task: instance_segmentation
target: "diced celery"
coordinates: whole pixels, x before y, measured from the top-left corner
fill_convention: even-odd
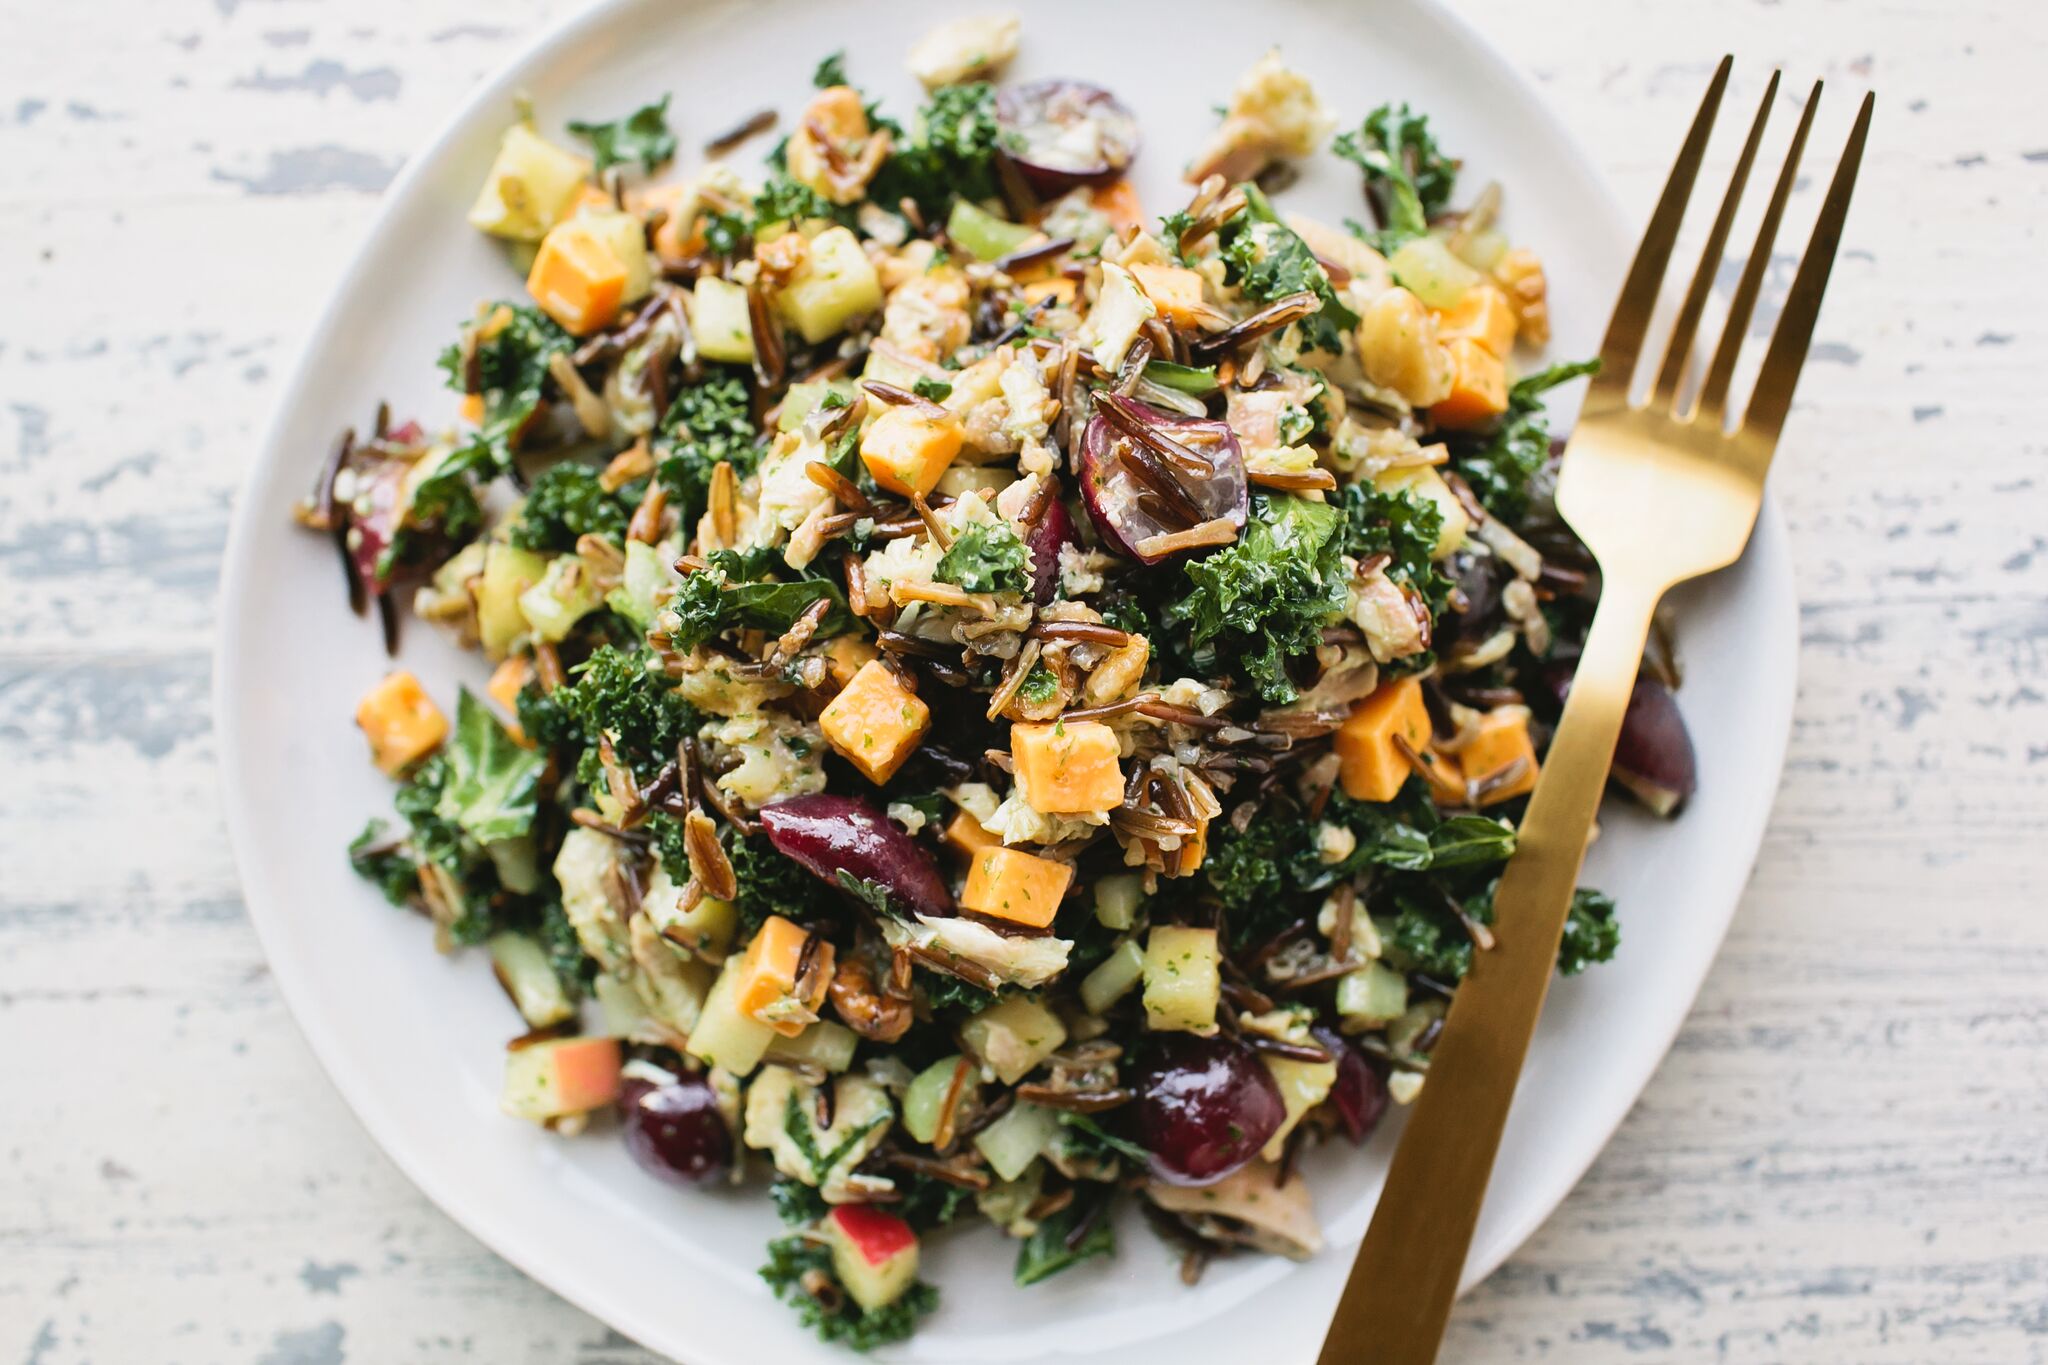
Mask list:
[[[1455,256],[1440,238],[1425,236],[1411,239],[1394,252],[1390,262],[1395,278],[1429,307],[1440,310],[1453,308],[1480,278],[1478,272]]]
[[[1142,977],[1145,953],[1136,940],[1126,939],[1083,979],[1080,988],[1080,999],[1091,1014],[1101,1015],[1133,988]]]
[[[625,548],[625,563],[620,583],[606,597],[607,605],[642,629],[646,629],[682,580],[672,567],[672,559],[654,546],[638,541],[629,541]]]
[[[646,1004],[630,982],[608,974],[599,974],[592,987],[603,1021],[603,1030],[607,1035],[619,1038],[634,1037],[650,1018]]]
[[[740,1012],[734,997],[739,961],[734,958],[721,973],[706,1000],[696,1028],[689,1037],[686,1050],[703,1061],[742,1077],[757,1068],[776,1033],[768,1026]]]
[[[690,322],[700,354],[709,359],[724,362],[745,364],[754,362],[755,352],[747,289],[716,276],[704,275],[696,282],[689,311]]]
[[[1003,1180],[1017,1180],[1046,1148],[1060,1130],[1055,1112],[1042,1106],[1019,1100],[1000,1118],[975,1135],[974,1145],[988,1161],[992,1170]]]
[[[1039,234],[1036,229],[1004,220],[963,199],[957,199],[949,216],[946,229],[948,237],[980,260],[992,261],[1014,252]]]
[[[535,1029],[560,1023],[574,1016],[576,1008],[563,986],[544,948],[532,936],[514,932],[501,932],[488,939],[486,945],[492,958],[497,976],[527,1024]]]
[[[578,556],[570,554],[556,557],[538,582],[518,597],[519,610],[537,639],[557,644],[565,638],[575,623],[599,605],[600,599],[596,584]]]
[[[1094,887],[1094,909],[1097,920],[1103,927],[1120,932],[1132,929],[1137,913],[1144,900],[1143,880],[1140,874],[1114,874],[1098,878]]]
[[[845,1025],[829,1020],[819,1020],[793,1038],[776,1037],[763,1056],[766,1061],[798,1065],[814,1065],[834,1074],[846,1071],[850,1065],[858,1045],[858,1035]]]
[[[528,623],[519,606],[519,598],[541,580],[549,567],[544,555],[494,541],[486,551],[482,575],[475,592],[480,643],[488,659],[502,659],[518,639],[529,631]]]
[[[1407,982],[1403,975],[1377,960],[1340,978],[1336,998],[1337,1010],[1348,1026],[1371,1026],[1397,1019],[1407,1007]]]
[[[933,1141],[946,1095],[951,1086],[961,1056],[954,1054],[937,1061],[916,1076],[904,1093],[902,1104],[902,1120],[907,1131],[920,1142],[929,1143]],[[972,1073],[964,1084],[967,1089],[978,1089],[978,1082]]]

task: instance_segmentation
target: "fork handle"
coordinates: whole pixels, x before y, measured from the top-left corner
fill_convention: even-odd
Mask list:
[[[1457,992],[1431,1056],[1429,1077],[1410,1114],[1382,1193],[1318,1359],[1320,1365],[1430,1365],[1437,1357],[1522,1065],[1554,971],[1557,951],[1661,587],[1630,586],[1611,580],[1605,587],[1559,724],[1495,896],[1496,946],[1480,953]]]

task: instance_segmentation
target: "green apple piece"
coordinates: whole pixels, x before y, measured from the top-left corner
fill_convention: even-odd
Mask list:
[[[988,1073],[1007,1086],[1016,1084],[1062,1045],[1068,1036],[1065,1027],[1051,1008],[1028,996],[1019,995],[1001,1001],[968,1020],[960,1030],[960,1041]]]
[[[569,997],[544,948],[531,935],[507,931],[490,936],[486,944],[497,977],[528,1026],[545,1029],[575,1016],[577,1007]]]
[[[776,1035],[764,1055],[765,1061],[796,1066],[815,1066],[833,1074],[845,1072],[850,1066],[859,1042],[859,1036],[845,1025],[829,1020],[821,1020],[806,1027],[803,1032],[791,1039]]]
[[[1125,939],[1083,979],[1080,988],[1080,997],[1085,1008],[1092,1014],[1102,1015],[1141,981],[1146,954],[1135,939]]]
[[[1184,1031],[1201,1034],[1213,1033],[1220,996],[1220,953],[1215,929],[1156,924],[1149,930],[1142,972],[1147,1026],[1157,1031]]]
[[[806,261],[777,294],[777,310],[808,344],[814,345],[842,331],[852,320],[881,309],[883,298],[878,275],[854,234],[844,226],[833,226],[810,240]]]
[[[1399,1018],[1407,1008],[1408,988],[1405,976],[1377,960],[1340,978],[1336,998],[1337,1009],[1346,1028],[1353,1030],[1381,1025]]]
[[[498,153],[468,214],[469,224],[491,235],[520,242],[538,243],[567,213],[592,169],[590,161],[541,137],[523,121],[506,129]]]
[[[747,289],[718,277],[707,275],[699,278],[692,293],[689,318],[699,351],[706,359],[748,365],[756,359]]]
[[[732,958],[718,977],[704,1004],[696,1029],[689,1037],[686,1049],[691,1055],[740,1077],[751,1073],[760,1063],[776,1033],[768,1026],[740,1012],[735,1001],[735,984],[740,961]]]
[[[1017,1180],[1045,1150],[1060,1130],[1056,1112],[1046,1107],[1019,1100],[1002,1116],[974,1136],[974,1145],[988,1161],[992,1170],[1003,1180]]]

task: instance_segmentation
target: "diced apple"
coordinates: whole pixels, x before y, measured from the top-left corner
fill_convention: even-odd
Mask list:
[[[1080,988],[1080,997],[1085,1008],[1092,1014],[1101,1015],[1139,983],[1143,975],[1145,953],[1135,939],[1125,939],[1083,979]]]
[[[1408,986],[1404,975],[1375,960],[1362,969],[1348,974],[1339,980],[1336,1001],[1337,1009],[1347,1029],[1365,1028],[1383,1024],[1400,1017],[1407,1007]]]
[[[876,270],[852,232],[843,226],[833,226],[811,238],[805,263],[784,285],[775,298],[778,312],[812,346],[842,331],[851,321],[882,308],[883,296]]]
[[[735,994],[741,964],[737,958],[728,961],[706,1000],[696,1028],[689,1036],[685,1050],[702,1061],[738,1076],[749,1075],[759,1064],[776,1035],[774,1030],[737,1009]]]
[[[542,1040],[507,1052],[502,1108],[512,1116],[539,1122],[587,1112],[613,1103],[620,1092],[621,1053],[617,1040],[609,1037],[578,1037]]]
[[[518,604],[521,596],[539,582],[547,571],[548,561],[544,555],[495,541],[487,547],[483,572],[475,592],[480,643],[488,659],[503,659],[517,640],[529,631],[528,623]]]
[[[448,721],[412,673],[397,670],[385,677],[363,697],[357,708],[355,720],[368,739],[375,764],[388,775],[397,776],[434,751],[448,735]]]
[[[885,664],[876,659],[863,665],[820,714],[819,726],[832,746],[876,785],[885,784],[916,749],[931,725],[930,708]]]
[[[778,1036],[770,1043],[764,1056],[765,1061],[800,1066],[813,1065],[835,1074],[849,1069],[860,1039],[849,1027],[829,1020],[820,1020],[793,1037]]]
[[[1052,924],[1073,877],[1072,865],[1003,846],[992,846],[975,853],[959,903],[966,910],[1032,928],[1045,928]]]
[[[1067,1030],[1055,1013],[1043,1003],[1026,995],[1008,997],[973,1017],[960,1028],[960,1041],[987,1073],[1005,1085],[1015,1085],[1067,1041]]]
[[[1220,999],[1220,952],[1215,929],[1174,925],[1154,925],[1148,933],[1142,973],[1147,1027],[1157,1031],[1183,1031],[1206,1035],[1216,1031],[1216,1014]]]
[[[1261,1156],[1268,1161],[1280,1161],[1288,1137],[1306,1114],[1327,1098],[1336,1080],[1338,1069],[1337,1062],[1313,1062],[1262,1054],[1261,1059],[1275,1079],[1284,1107],[1283,1120],[1262,1149]]]
[[[1043,1106],[1019,1100],[1001,1117],[978,1132],[973,1139],[974,1145],[998,1176],[1007,1181],[1019,1178],[1046,1149],[1059,1132],[1060,1126],[1055,1112]]]
[[[569,997],[545,950],[531,935],[507,931],[493,935],[486,943],[498,979],[529,1026],[542,1029],[562,1022],[576,1015],[576,1005]]]
[[[827,1213],[823,1226],[831,1249],[834,1270],[843,1286],[865,1312],[874,1312],[893,1304],[915,1283],[919,1261],[919,1245],[915,1232],[904,1219],[871,1205],[849,1204],[835,1207]]]
[[[728,363],[751,364],[756,357],[747,289],[717,276],[706,275],[699,278],[691,295],[690,320],[699,351],[705,358]]]
[[[665,864],[657,861],[642,901],[643,909],[664,938],[684,951],[716,961],[722,960],[729,950],[737,930],[739,913],[733,903],[706,895],[699,896],[694,904],[684,909],[684,888],[677,884]]]
[[[542,138],[523,121],[507,128],[487,177],[467,217],[471,225],[492,235],[516,241],[539,242],[569,211],[591,171],[591,162]]]

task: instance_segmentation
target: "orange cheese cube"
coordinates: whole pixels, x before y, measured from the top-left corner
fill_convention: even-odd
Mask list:
[[[1508,388],[1503,360],[1479,342],[1469,337],[1457,337],[1447,342],[1446,347],[1453,361],[1453,381],[1449,394],[1430,408],[1430,417],[1439,428],[1470,429],[1485,426],[1506,411],[1508,399]]]
[[[1130,267],[1131,273],[1147,296],[1160,311],[1173,322],[1193,326],[1208,312],[1203,303],[1203,278],[1194,270],[1183,267],[1139,262]]]
[[[994,834],[987,830],[977,818],[962,809],[956,812],[943,831],[942,838],[944,842],[958,851],[971,857],[985,849],[1002,846],[1002,841]]]
[[[1437,314],[1438,338],[1445,340],[1461,337],[1476,341],[1495,357],[1505,359],[1512,351],[1517,325],[1515,313],[1504,291],[1492,284],[1481,284],[1468,288],[1457,304]]]
[[[916,748],[930,725],[930,708],[903,684],[895,672],[877,659],[864,663],[819,716],[820,727],[831,745],[875,784],[885,784]]]
[[[1028,283],[1022,286],[1021,293],[1027,306],[1035,305],[1048,298],[1052,300],[1052,307],[1070,307],[1074,302],[1076,295],[1076,283],[1072,280],[1061,275]]]
[[[1043,814],[1080,814],[1109,810],[1123,803],[1124,785],[1120,767],[1120,747],[1114,731],[1099,721],[1013,724],[1011,750],[1016,779],[1030,807]]]
[[[401,671],[387,675],[361,699],[356,712],[356,722],[368,738],[375,764],[388,775],[397,776],[440,746],[448,731],[448,722],[412,673]]]
[[[1455,756],[1440,751],[1430,750],[1423,753],[1423,761],[1415,766],[1427,784],[1432,798],[1438,805],[1455,808],[1468,806],[1470,802],[1469,789],[1462,766]]]
[[[528,743],[516,720],[518,697],[533,676],[533,666],[524,656],[507,658],[495,669],[487,684],[486,693],[514,719],[508,721],[506,728],[513,738],[523,744]]]
[[[1347,796],[1355,800],[1382,802],[1394,799],[1413,769],[1397,738],[1419,753],[1428,748],[1433,730],[1418,678],[1409,676],[1384,684],[1358,704],[1335,736],[1334,747],[1340,762],[1340,780]]]
[[[1538,777],[1538,762],[1528,728],[1528,713],[1525,707],[1509,706],[1490,712],[1482,719],[1478,731],[1459,753],[1460,764],[1474,787],[1483,789],[1478,803],[1484,807],[1530,793]]]
[[[991,847],[976,853],[959,903],[967,910],[1030,927],[1041,928],[1051,925],[1072,878],[1072,866],[1006,847]]]
[[[880,486],[905,496],[927,495],[962,448],[964,431],[958,417],[935,418],[912,406],[889,407],[868,427],[862,437],[860,451],[866,467]]]
[[[804,998],[798,998],[798,977],[810,933],[779,915],[770,915],[750,943],[738,970],[733,997],[736,1010],[786,1037],[794,1037],[815,1020],[832,975],[833,947],[821,942],[815,950],[822,959]]]
[[[470,424],[480,426],[483,422],[485,415],[485,406],[483,394],[464,394],[459,405],[459,413],[461,420]]]
[[[871,642],[856,635],[843,635],[835,638],[825,646],[824,653],[829,677],[836,686],[843,689],[864,665],[878,657],[878,650]]]
[[[640,195],[634,207],[645,216],[651,216],[652,211],[658,209],[665,215],[652,234],[652,245],[657,255],[672,261],[680,261],[692,255],[703,245],[693,230],[695,224],[682,222],[677,215],[691,195],[686,186],[671,184],[647,187]]]
[[[1091,207],[1107,216],[1117,231],[1141,230],[1146,224],[1143,206],[1135,189],[1128,180],[1118,179],[1093,190],[1090,197]]]
[[[628,268],[608,242],[585,221],[572,219],[550,230],[542,242],[529,274],[527,288],[540,307],[572,334],[585,335],[613,323],[625,298]]]

